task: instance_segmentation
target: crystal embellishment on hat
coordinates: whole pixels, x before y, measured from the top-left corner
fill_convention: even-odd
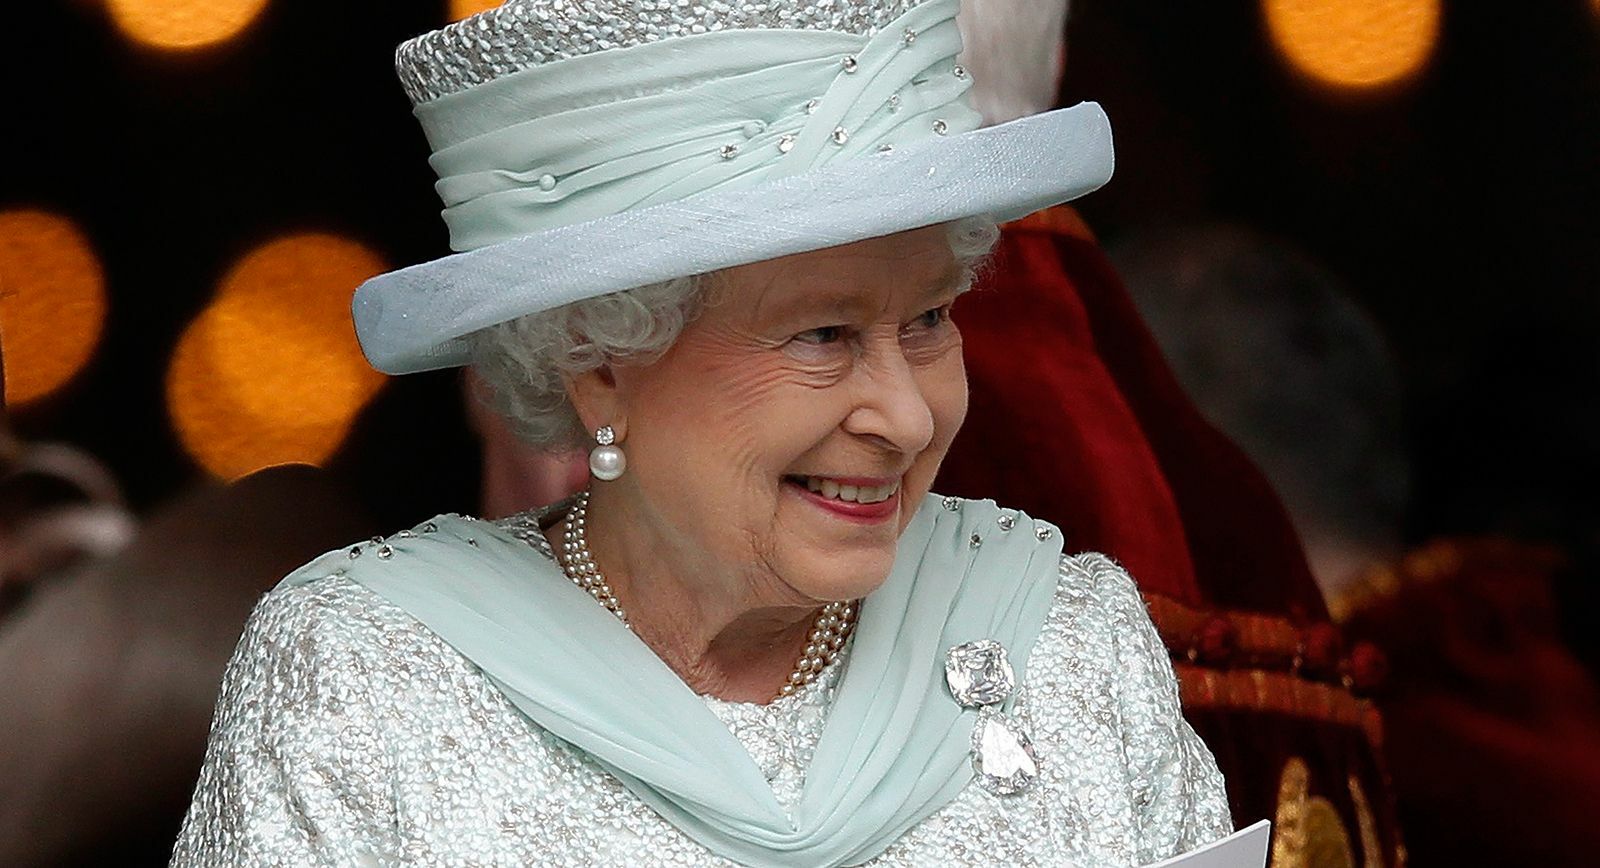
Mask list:
[[[1016,681],[1007,650],[999,643],[991,639],[981,639],[952,647],[946,655],[946,680],[953,697],[964,707],[978,707],[999,703],[1010,697],[1016,687]]]
[[[935,134],[943,136],[947,134],[948,130],[948,125],[944,119],[936,119],[932,125],[932,129]]]
[[[842,32],[868,36],[925,0],[881,0],[871,3],[842,3],[831,0],[767,0],[739,3],[717,0],[509,0],[505,3],[403,43],[396,52],[395,65],[405,91],[414,104],[420,104],[538,66],[594,53],[715,31],[776,29]]]
[[[787,154],[793,149],[796,139],[796,134],[783,134],[778,140],[776,145],[779,152]]]
[[[842,126],[834,129],[831,135],[831,140],[837,145],[843,145],[847,143],[849,139],[849,132]]]
[[[971,737],[972,763],[978,782],[986,791],[998,796],[1009,796],[1026,790],[1038,779],[1041,764],[1026,727],[1013,717],[985,707],[980,711]]]

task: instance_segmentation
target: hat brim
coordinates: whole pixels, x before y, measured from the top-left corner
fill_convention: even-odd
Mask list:
[[[543,231],[380,275],[365,282],[354,294],[353,311],[357,335],[369,363],[384,373],[401,374],[465,365],[470,361],[468,334],[501,322],[587,298],[680,277],[830,247],[978,215],[1007,220],[1090,193],[1109,181],[1115,167],[1110,124],[1099,104],[1089,102],[950,137],[930,139],[737,190],[712,192]]]

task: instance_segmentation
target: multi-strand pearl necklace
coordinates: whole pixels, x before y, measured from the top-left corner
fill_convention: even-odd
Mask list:
[[[563,523],[563,540],[558,561],[568,578],[592,596],[627,626],[628,617],[593,559],[586,540],[586,519],[590,492],[585,491],[577,496]],[[836,659],[856,621],[857,607],[852,601],[830,602],[822,608],[807,639],[807,644],[795,668],[779,692],[780,697],[790,695],[811,682]]]

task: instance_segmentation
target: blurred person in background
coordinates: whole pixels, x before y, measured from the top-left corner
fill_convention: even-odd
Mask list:
[[[272,581],[304,558],[366,528],[355,505],[321,472],[306,467],[268,470],[233,486],[204,485],[137,522],[123,504],[115,480],[92,458],[64,445],[23,443],[3,433],[4,465],[0,469],[0,593],[0,787],[0,866],[164,865],[201,761],[217,683],[249,607]]]
[[[1115,257],[1174,370],[1206,416],[1246,448],[1283,496],[1307,547],[1317,579],[1347,634],[1382,646],[1392,669],[1381,698],[1394,785],[1411,855],[1420,864],[1592,865],[1600,841],[1600,690],[1562,638],[1552,582],[1573,563],[1560,549],[1503,535],[1440,538],[1410,549],[1403,544],[1408,480],[1399,373],[1381,332],[1328,270],[1283,241],[1240,226],[1202,225],[1126,240]]]
[[[64,444],[26,442],[14,435],[0,409],[0,734],[0,865],[16,868],[76,865],[164,866],[202,756],[218,679],[251,604],[285,569],[338,540],[365,530],[357,508],[321,473],[310,468],[276,468],[229,487],[207,484],[138,521],[126,506],[116,479],[95,458]]]

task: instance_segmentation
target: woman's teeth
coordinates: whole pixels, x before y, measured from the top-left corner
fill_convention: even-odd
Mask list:
[[[803,478],[806,486],[810,491],[831,499],[869,504],[883,501],[894,495],[898,488],[898,481],[882,486],[862,486],[842,484],[827,478],[807,476]]]

